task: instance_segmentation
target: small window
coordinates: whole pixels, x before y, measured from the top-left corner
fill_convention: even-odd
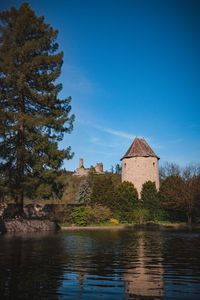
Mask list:
[[[124,163],[124,169],[126,167],[126,163]]]
[[[155,162],[153,162],[153,166],[155,167]]]

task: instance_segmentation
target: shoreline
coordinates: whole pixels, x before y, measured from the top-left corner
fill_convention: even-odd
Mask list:
[[[163,229],[173,229],[177,230],[182,229],[186,230],[199,229],[200,231],[200,225],[194,225],[190,226],[186,224],[155,224],[151,223],[153,224],[146,224],[140,225],[136,224],[124,225],[123,224],[110,226],[107,225],[103,226],[93,225],[95,226],[61,226],[60,224],[60,229],[63,230],[96,230],[103,229],[101,230],[108,229],[153,229],[151,230],[156,229],[158,230]]]

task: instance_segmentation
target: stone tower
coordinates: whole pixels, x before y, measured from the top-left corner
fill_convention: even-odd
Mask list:
[[[81,157],[79,160],[79,168],[84,168],[83,161],[83,159]]]
[[[99,173],[103,173],[103,164],[101,163],[97,163],[95,169],[96,172]]]
[[[150,181],[155,182],[157,190],[159,190],[159,175],[158,162],[159,158],[150,147],[144,139],[139,138],[135,138],[135,139],[128,150],[125,154],[121,159],[122,163],[122,181],[127,181],[132,182],[137,190],[140,198],[141,194],[142,186],[146,181]]]

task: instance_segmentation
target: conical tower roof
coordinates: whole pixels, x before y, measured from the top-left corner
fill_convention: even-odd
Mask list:
[[[155,157],[158,159],[160,159],[154,152],[145,140],[146,139],[137,138],[136,137],[128,150],[125,154],[121,159],[122,161],[124,158],[139,157]]]

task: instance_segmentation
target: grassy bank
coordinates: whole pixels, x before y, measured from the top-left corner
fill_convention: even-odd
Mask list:
[[[178,223],[160,222],[156,223],[136,224],[125,223],[123,224],[115,224],[107,222],[108,223],[94,224],[93,224],[85,226],[79,226],[72,224],[59,224],[62,230],[68,230],[92,229],[120,229],[137,228],[146,229],[144,228],[153,229],[190,229],[191,227],[187,224],[182,222]],[[192,228],[199,229],[200,229],[200,225],[198,224],[194,224],[193,223]]]

